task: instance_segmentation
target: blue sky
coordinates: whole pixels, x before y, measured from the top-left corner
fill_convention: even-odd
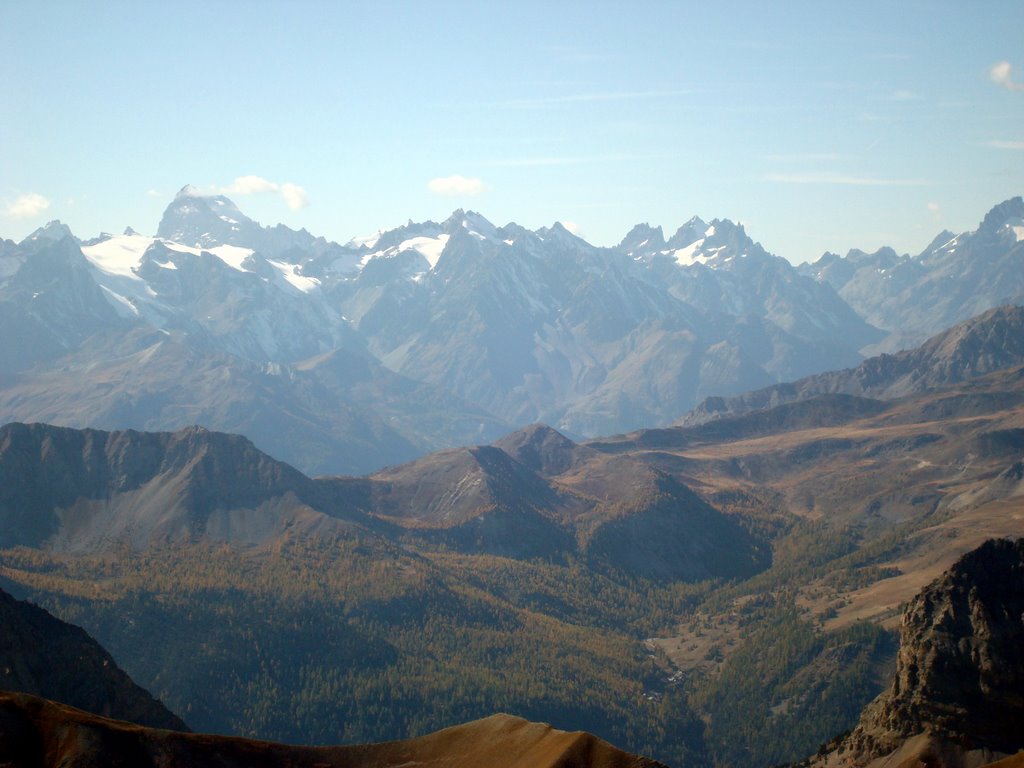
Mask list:
[[[567,221],[595,245],[614,245],[638,221],[663,226],[667,236],[692,215],[737,219],[769,250],[797,262],[854,247],[919,253],[941,229],[972,230],[990,206],[1024,192],[1024,2],[917,2],[511,3],[499,8],[469,2],[215,2],[133,3],[3,0],[0,20],[0,236],[18,240],[53,217],[66,221],[81,238],[130,226],[151,235],[174,193],[186,183],[230,195],[243,211],[264,224],[283,223],[340,241],[414,220],[443,219],[456,207],[472,208],[499,225],[512,221],[531,228]]]

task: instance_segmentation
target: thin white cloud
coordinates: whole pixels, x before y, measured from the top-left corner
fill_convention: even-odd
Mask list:
[[[922,97],[918,94],[909,90],[902,89],[894,91],[890,94],[889,99],[890,101],[899,102],[916,101],[921,100]]]
[[[630,162],[648,160],[664,160],[671,156],[662,154],[610,154],[608,155],[578,156],[545,156],[518,158],[513,158],[485,161],[480,164],[490,167],[514,167],[562,166],[570,165],[625,161]]]
[[[308,193],[300,186],[291,182],[278,183],[256,175],[247,175],[236,178],[229,186],[219,187],[214,190],[215,194],[232,195],[245,195],[275,193],[282,197],[290,209],[299,210],[309,205]]]
[[[654,100],[683,95],[692,95],[698,92],[692,89],[624,91],[596,92],[569,94],[560,96],[503,100],[495,103],[497,106],[513,108],[538,108],[578,103],[611,102],[645,100]]]
[[[941,211],[941,207],[939,203],[935,202],[930,202],[926,204],[928,210],[934,213],[938,213]]]
[[[280,186],[280,192],[290,209],[295,210],[299,210],[309,205],[308,195],[303,188],[290,182],[286,182]]]
[[[899,179],[846,175],[834,173],[806,172],[804,173],[772,173],[765,176],[765,180],[773,182],[789,184],[807,184],[853,186],[920,186],[926,184],[925,180],[911,179]]]
[[[1024,141],[991,140],[986,143],[989,147],[1006,150],[1024,150]]]
[[[484,162],[483,165],[495,167],[528,167],[573,165],[582,163],[593,162],[596,160],[591,158],[572,156],[542,156],[538,157],[517,158],[489,161]]]
[[[278,184],[261,177],[253,175],[248,175],[236,178],[231,185],[223,189],[222,194],[246,195],[267,192],[276,192],[279,188]]]
[[[790,162],[795,163],[810,162],[828,162],[837,161],[843,159],[843,155],[837,153],[829,152],[815,153],[811,152],[809,153],[779,153],[766,155],[765,159],[771,162]]]
[[[478,178],[469,178],[458,175],[434,178],[428,182],[427,187],[432,193],[444,197],[453,197],[476,196],[484,192],[485,186],[482,180]]]
[[[568,220],[564,220],[560,222],[563,227],[568,231],[574,235],[582,238],[583,234],[579,225],[575,222]]]
[[[35,217],[50,207],[50,201],[38,193],[28,193],[20,196],[8,205],[6,209],[7,216],[17,219],[26,219]]]
[[[1024,91],[1024,83],[1018,82],[1013,78],[1013,68],[1010,62],[1004,60],[996,63],[989,69],[989,77],[995,83],[1011,91]]]
[[[160,198],[164,195],[155,188],[150,188],[146,193],[147,196],[153,198]]]

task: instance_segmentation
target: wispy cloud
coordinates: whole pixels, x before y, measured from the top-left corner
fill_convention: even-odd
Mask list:
[[[991,140],[985,143],[988,146],[994,148],[1006,150],[1024,150],[1024,141]]]
[[[1024,84],[1015,80],[1013,76],[1013,66],[1007,61],[1003,60],[996,63],[989,69],[989,77],[995,83],[1011,91],[1024,91]]]
[[[482,194],[486,188],[482,180],[478,178],[469,178],[458,175],[434,178],[428,182],[427,187],[432,193],[444,197],[455,197],[476,196]]]
[[[772,182],[790,184],[806,184],[852,186],[919,186],[926,185],[927,181],[916,179],[901,179],[847,175],[835,173],[809,172],[801,173],[771,173],[764,176],[765,180]]]
[[[670,156],[662,154],[617,154],[582,156],[542,156],[519,158],[512,158],[483,161],[481,165],[492,167],[529,167],[560,166],[625,161],[630,162],[657,159],[662,160]]]
[[[612,102],[647,100],[655,100],[677,96],[694,94],[698,92],[691,89],[673,89],[671,90],[610,91],[568,94],[559,96],[502,100],[494,103],[495,106],[510,108],[540,108],[579,103]]]
[[[38,193],[28,193],[20,196],[7,205],[6,210],[7,215],[16,219],[26,219],[35,217],[50,207],[50,201]]]
[[[237,177],[232,184],[222,189],[222,194],[248,195],[269,192],[276,192],[280,186],[276,183],[255,175],[246,175],[248,176]]]
[[[831,152],[822,152],[820,153],[783,153],[766,155],[765,159],[771,162],[809,163],[814,162],[830,162],[842,159],[843,155]]]
[[[888,97],[890,101],[899,102],[918,101],[922,99],[921,95],[909,90],[902,89],[892,92]]]
[[[247,195],[273,193],[279,194],[291,210],[299,210],[309,205],[309,198],[307,192],[300,186],[291,182],[278,183],[255,175],[247,175],[236,178],[230,185],[219,187],[214,190],[217,194],[232,195]]]
[[[280,194],[285,200],[288,206],[293,210],[299,210],[308,206],[309,204],[308,194],[303,188],[290,182],[286,182],[280,186]]]

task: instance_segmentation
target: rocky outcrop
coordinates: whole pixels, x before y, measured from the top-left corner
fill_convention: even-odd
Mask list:
[[[930,754],[928,765],[943,766],[958,764],[968,752],[977,765],[1024,748],[1024,734],[1019,727],[1024,720],[1024,540],[990,540],[958,561],[953,567],[914,598],[903,614],[896,674],[891,688],[866,708],[856,729],[833,750],[831,764],[866,765],[883,756],[905,751],[919,742],[919,760]]]

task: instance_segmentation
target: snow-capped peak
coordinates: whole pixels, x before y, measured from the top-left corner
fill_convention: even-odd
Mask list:
[[[58,220],[52,220],[44,226],[37,229],[22,241],[23,243],[37,241],[58,241],[68,237],[78,240],[74,236],[69,227]]]
[[[442,230],[453,236],[457,230],[461,229],[481,240],[499,240],[497,229],[492,223],[479,213],[457,209],[442,225]]]

